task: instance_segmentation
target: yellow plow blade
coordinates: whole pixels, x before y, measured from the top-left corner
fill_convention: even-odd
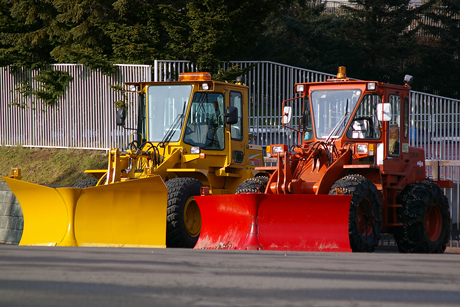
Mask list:
[[[81,189],[71,188],[55,188],[34,184],[11,178],[3,177],[21,205],[24,219],[24,228],[21,240],[19,245],[48,245],[53,246],[58,245],[71,246],[75,246],[76,242],[73,233],[73,217],[74,205],[79,196]]]
[[[4,177],[10,188],[20,202],[24,217],[24,230],[20,245],[81,246],[147,247],[166,247],[166,221],[167,189],[160,176],[146,178],[119,183],[82,189],[78,188],[53,188]]]
[[[160,176],[153,177],[94,187],[84,189],[77,203],[75,217],[75,232],[78,245],[91,246],[114,246],[137,247],[166,247],[167,188]]]

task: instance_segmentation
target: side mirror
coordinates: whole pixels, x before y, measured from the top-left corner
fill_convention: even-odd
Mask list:
[[[284,106],[283,113],[282,122],[283,124],[287,124],[290,123],[292,116],[292,107],[290,106]]]
[[[117,110],[116,117],[116,124],[119,126],[125,126],[126,114],[126,109],[122,108],[124,109],[121,109]]]
[[[224,116],[226,120],[225,123],[228,124],[234,124],[238,123],[238,110],[237,108],[233,106],[229,106],[228,108],[227,106]]]
[[[379,121],[390,121],[391,119],[391,114],[392,112],[390,103],[380,103],[378,104],[377,105],[377,117]]]

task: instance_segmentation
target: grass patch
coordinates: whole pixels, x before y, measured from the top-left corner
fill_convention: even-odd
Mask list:
[[[107,169],[107,156],[105,151],[70,149],[38,148],[30,148],[19,146],[14,146],[10,147],[4,146],[0,146],[0,175],[9,177],[11,168],[21,168],[22,180],[34,183],[55,185],[72,186],[79,180],[93,177],[83,172],[87,169]],[[0,182],[4,180],[0,176]]]

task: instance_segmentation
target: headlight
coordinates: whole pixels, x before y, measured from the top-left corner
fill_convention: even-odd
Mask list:
[[[360,154],[366,154],[368,153],[368,149],[367,144],[358,144],[357,147],[357,153]]]
[[[137,92],[137,86],[134,84],[129,84],[127,88],[127,91],[130,92]]]
[[[209,90],[209,84],[207,83],[203,83],[202,85],[202,89],[205,90]]]
[[[300,93],[304,91],[304,84],[297,84],[296,89],[297,92]]]
[[[284,151],[284,146],[273,146],[272,148],[272,152],[273,154],[277,154]]]
[[[190,148],[192,149],[190,150],[191,154],[199,154],[200,152],[200,147],[194,147],[196,146]]]
[[[374,91],[376,88],[376,83],[372,83],[374,82],[370,83],[367,83],[367,90],[370,91]]]

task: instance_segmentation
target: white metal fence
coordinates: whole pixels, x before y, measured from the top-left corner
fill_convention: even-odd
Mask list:
[[[43,147],[97,149],[107,150],[111,148],[124,146],[130,132],[117,127],[115,121],[116,108],[114,102],[122,98],[120,93],[112,89],[109,85],[121,85],[125,82],[132,81],[151,81],[151,66],[145,65],[116,65],[117,72],[108,76],[96,71],[89,70],[82,65],[59,64],[52,65],[52,69],[66,71],[74,78],[63,97],[59,100],[57,107],[45,107],[39,102],[34,102],[33,97],[23,97],[15,90],[22,82],[27,81],[32,85],[32,89],[37,89],[40,85],[33,79],[40,71],[15,70],[11,67],[0,67],[0,82],[1,86],[0,99],[0,117],[1,145],[14,145],[18,144],[29,147]],[[127,125],[134,125],[135,108],[130,108],[130,120]],[[15,101],[26,106],[23,108],[11,105]]]
[[[24,81],[29,80],[35,89],[39,86],[32,78],[39,72],[33,71],[24,71],[14,72],[10,67],[0,68],[0,114],[1,144],[8,145],[20,144],[24,146],[89,148],[106,150],[113,147],[122,147],[128,143],[129,131],[116,127],[114,101],[122,99],[120,94],[109,86],[129,81],[142,81],[176,79],[179,73],[185,71],[196,71],[195,67],[186,61],[155,61],[152,74],[152,67],[145,65],[118,65],[118,72],[109,76],[89,70],[81,65],[53,65],[54,69],[68,71],[74,79],[70,84],[65,96],[59,101],[58,108],[43,108],[38,102],[31,106],[31,98],[22,98],[14,90]],[[250,68],[249,72],[244,76],[244,83],[250,86],[250,126],[256,138],[254,142],[261,145],[277,143],[285,143],[291,146],[297,142],[297,135],[291,130],[285,129],[280,123],[281,101],[293,97],[293,90],[295,82],[316,81],[323,81],[335,75],[269,62],[263,62],[231,62],[222,65],[224,69],[237,65],[241,69]],[[460,160],[460,101],[419,92],[411,92],[411,145],[424,148],[428,160]],[[137,113],[133,104],[129,109],[127,126],[134,127]],[[21,103],[27,103],[28,107],[23,109],[9,104],[18,98]],[[129,100],[136,101],[134,94]]]
[[[250,69],[248,73],[244,76],[244,83],[250,87],[250,94],[249,123],[251,131],[255,137],[254,143],[264,146],[268,144],[281,143],[291,145],[295,144],[297,140],[297,135],[294,131],[284,128],[281,124],[281,105],[282,101],[294,97],[294,84],[298,82],[309,82],[324,81],[329,78],[336,76],[334,75],[267,61],[254,62],[252,61],[233,61],[231,62],[222,64],[222,68],[226,70],[231,67],[237,66],[241,69]],[[196,67],[192,65],[187,61],[158,61],[155,61],[154,72],[155,70],[154,81],[164,81],[170,78],[176,79],[180,72],[189,71],[196,71]],[[296,114],[296,108],[293,113]]]
[[[426,159],[433,160],[460,160],[460,100],[458,100],[412,91],[411,96],[411,146],[422,147],[425,151]]]
[[[294,86],[295,82],[308,82],[323,81],[336,75],[334,75],[266,61],[260,62],[234,61],[223,65],[224,69],[237,65],[242,69],[253,67],[244,78],[244,83],[250,86],[250,125],[256,137],[255,143],[261,145],[277,143],[284,143],[290,146],[296,143],[297,135],[291,130],[285,129],[281,124],[281,105],[282,101],[293,97]],[[413,91],[411,95],[411,146],[421,147],[425,149],[427,159],[438,160],[460,160],[460,100],[454,99]],[[155,61],[155,81],[164,81],[169,78],[176,79],[179,73],[185,71],[196,71],[196,67],[185,61]]]

